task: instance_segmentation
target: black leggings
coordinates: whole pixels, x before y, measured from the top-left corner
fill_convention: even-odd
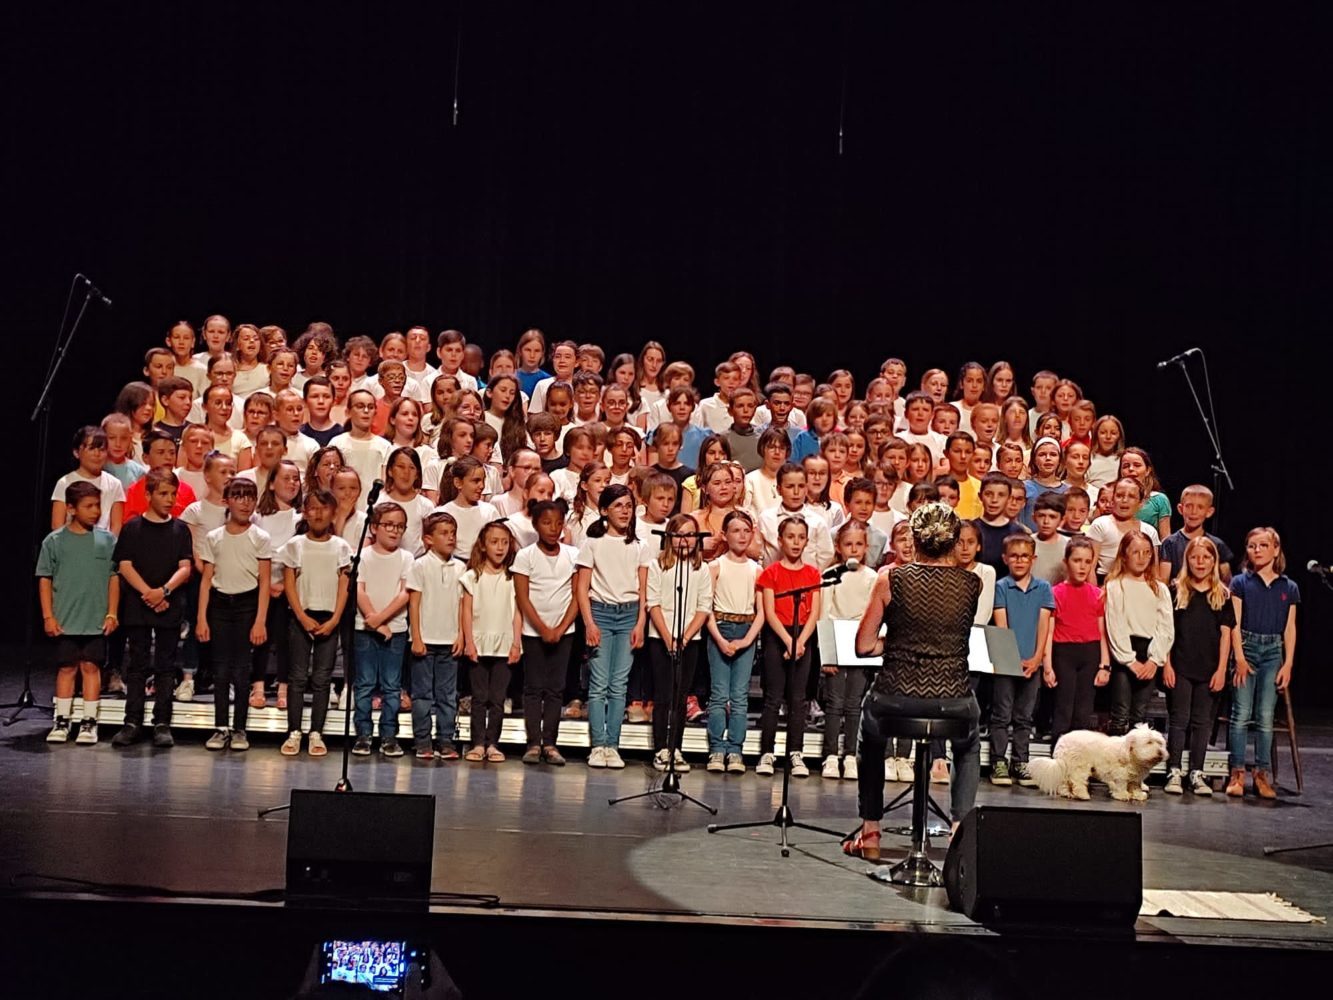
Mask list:
[[[328,695],[337,649],[338,631],[323,637],[312,637],[293,617],[289,615],[288,642],[291,658],[289,673],[290,683],[288,695],[288,731],[297,731],[301,729],[305,695],[308,690],[312,694],[311,717],[311,732],[323,733],[328,707]],[[306,614],[321,625],[332,617],[332,611],[306,610]]]
[[[472,696],[471,709],[471,742],[473,746],[489,747],[498,745],[504,716],[503,706],[510,679],[511,669],[505,656],[481,657],[469,666]]]
[[[1087,727],[1094,708],[1095,682],[1100,660],[1101,646],[1099,641],[1052,644],[1052,666],[1056,677],[1051,732],[1052,747],[1066,732]]]
[[[289,631],[293,618],[286,595],[270,596],[266,620],[266,643],[253,648],[250,684],[266,681],[271,659],[274,660],[274,672],[279,683],[289,683],[290,646]]]
[[[666,703],[672,691],[672,659],[663,640],[651,637],[648,641],[648,652],[652,667],[653,690],[660,700],[656,703],[652,722],[655,751],[667,748],[668,717],[670,712],[671,732],[671,750],[678,750],[681,746],[685,700],[695,677],[701,640],[697,639],[686,644],[682,653],[680,683],[674,690],[675,698],[671,704]]]
[[[1188,728],[1189,771],[1203,771],[1208,743],[1216,715],[1218,695],[1210,690],[1208,680],[1192,680],[1177,673],[1174,687],[1167,689],[1169,719],[1168,732],[1168,768],[1181,768]]]
[[[234,688],[234,729],[244,730],[247,722],[249,683],[253,652],[249,636],[257,614],[258,590],[234,594],[225,594],[215,589],[208,596],[207,618],[215,673],[214,707],[215,727],[221,730],[228,727],[229,688]]]
[[[528,746],[555,746],[558,732],[568,665],[574,638],[573,633],[566,633],[557,643],[547,644],[540,637],[522,636],[524,655],[524,682],[523,707],[527,742]]]
[[[1133,726],[1145,720],[1147,708],[1154,695],[1156,676],[1148,680],[1140,680],[1126,664],[1114,663],[1112,667],[1111,687],[1111,719],[1108,731],[1110,735],[1125,735]]]
[[[760,753],[774,753],[779,712],[784,699],[787,704],[787,753],[803,752],[807,705],[806,693],[812,656],[813,638],[808,642],[803,654],[794,663],[786,658],[787,647],[777,633],[765,625],[761,639],[764,685],[764,699],[760,722]]]

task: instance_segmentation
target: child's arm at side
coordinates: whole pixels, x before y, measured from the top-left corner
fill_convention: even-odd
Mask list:
[[[258,559],[257,563],[258,567],[258,604],[255,621],[250,631],[250,642],[256,646],[262,646],[267,640],[266,622],[270,599],[271,559]]]
[[[1051,610],[1043,607],[1039,612],[1036,640],[1033,657],[1024,662],[1024,671],[1025,677],[1030,677],[1041,667],[1047,644],[1050,627]]]
[[[579,612],[583,619],[585,628],[585,644],[592,647],[600,645],[600,630],[593,619],[590,598],[591,568],[581,566],[576,570],[575,583],[575,594]]]
[[[548,641],[547,636],[550,629],[542,620],[531,601],[530,592],[530,577],[520,574],[515,574],[513,578],[515,590],[515,598],[517,610],[522,618],[527,620],[536,630],[543,641]]]
[[[420,657],[426,655],[426,647],[422,637],[420,615],[421,592],[417,590],[410,590],[408,607],[409,629],[412,655]]]
[[[1284,660],[1274,680],[1279,693],[1285,691],[1290,682],[1297,638],[1296,606],[1289,606],[1286,624],[1284,630]]]
[[[335,632],[345,611],[349,595],[349,570],[343,567],[339,572],[335,608],[329,620],[319,627],[314,633],[318,636],[329,636]]]
[[[764,587],[761,592],[763,612],[766,624],[774,631],[784,648],[784,658],[790,659],[790,648],[792,644],[792,637],[776,612],[775,597],[775,589]]]
[[[647,566],[639,566],[638,571],[638,594],[639,606],[636,624],[631,633],[630,643],[631,649],[638,649],[643,646],[646,630],[647,577],[648,573]]]
[[[51,577],[39,577],[39,598],[45,634],[49,637],[57,637],[63,634],[63,629],[54,614],[53,605],[53,583]]]
[[[1053,688],[1057,686],[1057,679],[1053,669],[1053,640],[1054,628],[1052,627],[1048,632],[1044,643],[1039,644],[1038,648],[1042,650],[1043,680],[1047,687]]]
[[[297,583],[297,574],[294,568],[290,566],[283,566],[284,591],[294,619],[300,627],[308,633],[314,633],[318,627],[318,623],[305,612],[300,600]]]
[[[66,523],[68,514],[65,502],[61,499],[52,501],[50,531],[56,531],[63,527]]]
[[[473,596],[468,590],[464,589],[462,595],[460,614],[460,631],[463,641],[463,656],[473,661],[477,659],[473,625],[474,601]]]
[[[812,595],[811,609],[804,626],[798,636],[796,646],[796,657],[801,657],[804,653],[810,638],[816,630],[822,609],[822,591],[815,591]]]
[[[1104,615],[1099,615],[1098,620],[1100,651],[1098,671],[1094,679],[1094,686],[1099,687],[1105,686],[1109,682],[1111,674],[1111,658],[1106,623]]]
[[[507,661],[510,665],[518,663],[522,656],[522,617],[516,605],[512,621],[512,642]]]
[[[214,572],[214,563],[205,561],[201,578],[196,621],[196,637],[201,642],[209,642],[211,638],[207,618],[207,614],[209,599]],[[135,580],[127,576],[132,586],[137,587]],[[122,567],[122,575],[127,575]],[[143,582],[140,577],[139,583]]]
[[[118,575],[112,574],[109,579],[107,601],[108,611],[105,617],[102,631],[104,635],[109,635],[117,629],[119,622],[118,616],[120,587]]]
[[[111,511],[109,518],[109,529],[113,535],[118,536],[123,523],[123,519],[124,501],[117,501],[112,504]]]

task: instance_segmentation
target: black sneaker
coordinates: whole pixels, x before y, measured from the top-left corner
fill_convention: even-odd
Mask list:
[[[1021,762],[1015,761],[1012,766],[1011,775],[1020,787],[1038,787],[1038,783],[1031,773],[1027,762]]]
[[[383,740],[381,744],[380,751],[381,755],[385,757],[394,758],[404,756],[404,751],[396,739],[391,737]]]
[[[174,740],[169,726],[165,724],[159,724],[154,726],[152,741],[152,745],[156,748],[170,748],[174,747]]]
[[[356,738],[351,753],[358,756],[369,756],[372,752],[372,739],[368,736],[360,736]]]
[[[127,747],[135,743],[139,738],[141,726],[135,723],[125,723],[113,738],[111,742],[114,748],[122,748]]]

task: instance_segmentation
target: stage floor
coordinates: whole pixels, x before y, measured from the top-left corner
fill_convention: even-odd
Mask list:
[[[685,789],[719,808],[717,819],[687,803],[665,811],[647,799],[610,808],[607,798],[643,790],[657,778],[642,753],[622,772],[589,770],[576,758],[566,768],[524,767],[516,758],[499,765],[352,758],[351,779],[357,791],[430,793],[437,797],[435,890],[496,894],[507,913],[573,912],[625,917],[644,914],[712,921],[991,933],[947,909],[943,889],[920,892],[886,887],[866,877],[868,864],[841,855],[836,838],[795,830],[791,858],[779,858],[776,828],[708,834],[707,824],[772,818],[782,784],[778,779],[708,775],[699,766],[683,780]],[[337,752],[322,761],[280,757],[276,737],[257,735],[248,754],[206,752],[202,733],[180,733],[175,750],[154,752],[146,743],[122,752],[110,748],[111,726],[97,748],[45,744],[46,720],[30,712],[29,719],[0,731],[0,881],[32,872],[94,880],[158,885],[199,894],[269,889],[284,884],[286,814],[258,820],[257,809],[286,801],[291,788],[331,789],[340,771]],[[1277,802],[1167,796],[1157,788],[1141,807],[1122,806],[1094,793],[1093,809],[1139,808],[1143,815],[1145,888],[1272,892],[1322,918],[1333,913],[1333,851],[1326,849],[1264,858],[1263,846],[1333,841],[1333,725],[1303,722],[1305,794],[1284,790]],[[1136,931],[1143,940],[1326,948],[1333,945],[1333,931],[1325,924],[1272,923],[1142,917]],[[812,778],[792,781],[792,804],[798,819],[839,830],[855,825],[856,783]],[[1087,809],[1089,805],[1046,799],[1034,791],[994,789],[983,781],[979,802]]]

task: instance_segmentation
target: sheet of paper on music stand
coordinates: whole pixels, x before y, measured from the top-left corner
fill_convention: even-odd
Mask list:
[[[1011,630],[994,626],[981,626],[970,629],[969,656],[969,672],[1005,676],[1022,676],[1022,666],[1015,635]]]
[[[882,663],[882,658],[873,656],[863,657],[856,655],[855,638],[860,624],[858,620],[839,620],[823,619],[817,623],[817,633],[821,659],[823,663],[844,666],[857,665],[871,667],[879,667]]]

